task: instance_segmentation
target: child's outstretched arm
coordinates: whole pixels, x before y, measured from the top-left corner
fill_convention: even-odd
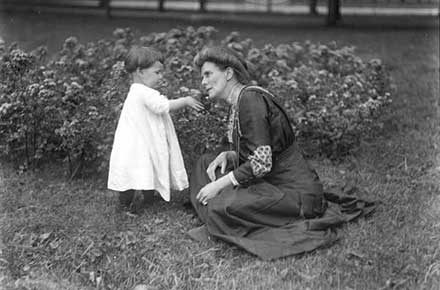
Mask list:
[[[192,97],[188,96],[172,100],[169,101],[169,110],[172,111],[180,109],[186,107],[190,107],[195,110],[198,111],[202,110],[204,108],[201,102],[200,102]]]

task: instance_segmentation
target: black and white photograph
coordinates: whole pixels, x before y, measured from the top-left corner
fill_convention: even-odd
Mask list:
[[[0,290],[420,290],[440,290],[440,0],[0,0]]]

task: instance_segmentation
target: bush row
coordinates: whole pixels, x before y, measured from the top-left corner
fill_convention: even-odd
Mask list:
[[[268,44],[261,48],[256,47],[250,39],[243,39],[235,31],[223,39],[218,39],[216,30],[212,27],[186,28],[173,29],[165,33],[154,33],[136,38],[130,29],[115,29],[112,38],[84,44],[74,37],[66,39],[61,50],[49,58],[46,48],[41,47],[27,53],[14,45],[0,47],[0,144],[3,154],[22,163],[37,165],[53,159],[61,159],[67,164],[71,175],[90,169],[105,172],[120,111],[129,86],[128,76],[124,71],[123,58],[130,46],[136,44],[157,47],[165,56],[165,76],[168,82],[160,90],[171,99],[187,95],[202,96],[199,73],[193,66],[192,62],[195,55],[204,45],[223,44],[241,54],[252,66],[251,72],[255,83],[270,89],[286,107],[298,138],[311,152],[336,157],[341,156],[357,145],[361,136],[380,127],[379,116],[390,101],[391,83],[387,72],[380,60],[364,61],[356,55],[353,47],[339,47],[335,44],[292,43],[275,46]],[[206,109],[201,113],[182,111],[172,115],[188,168],[203,150],[212,148],[225,132],[227,108],[201,97]]]

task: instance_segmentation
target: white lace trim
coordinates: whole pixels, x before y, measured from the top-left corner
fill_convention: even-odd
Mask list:
[[[272,163],[272,154],[271,147],[268,145],[258,146],[257,148],[249,158],[252,171],[255,177],[261,177],[271,171]]]

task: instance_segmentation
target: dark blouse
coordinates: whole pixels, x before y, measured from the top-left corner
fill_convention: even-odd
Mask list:
[[[235,150],[238,154],[239,158],[238,166],[234,169],[233,174],[237,182],[240,184],[251,182],[258,178],[262,178],[271,171],[273,161],[278,156],[293,143],[295,139],[293,131],[287,116],[285,112],[275,99],[271,93],[259,87],[253,86],[249,86],[244,88],[241,92],[236,104],[236,108],[232,110],[233,129],[232,132],[232,142]]]

